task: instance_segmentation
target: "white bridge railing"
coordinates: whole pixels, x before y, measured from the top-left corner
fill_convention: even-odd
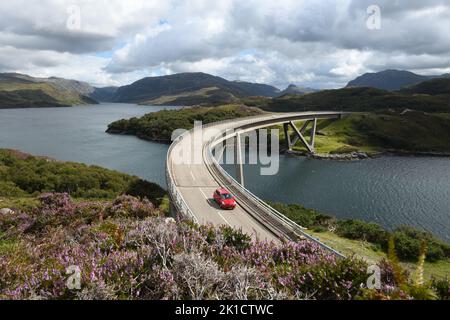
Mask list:
[[[166,180],[168,191],[169,196],[171,201],[171,205],[173,205],[177,213],[181,215],[190,219],[196,223],[198,223],[198,220],[184,199],[181,193],[176,185],[172,170],[170,159],[173,148],[187,135],[191,133],[188,131],[181,135],[175,140],[174,140],[169,149],[167,153],[166,166]]]

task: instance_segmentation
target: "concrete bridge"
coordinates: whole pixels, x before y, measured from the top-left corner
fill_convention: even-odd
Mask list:
[[[201,224],[229,225],[251,235],[254,239],[276,241],[283,239],[295,241],[306,238],[317,243],[339,256],[343,256],[338,252],[305,233],[305,229],[281,214],[249,191],[244,186],[240,135],[254,130],[282,124],[285,132],[287,146],[291,148],[299,139],[309,152],[314,152],[314,140],[318,119],[335,119],[340,118],[345,114],[338,112],[301,112],[303,113],[264,114],[252,117],[237,119],[215,123],[203,126],[202,135],[195,134],[195,130],[186,132],[177,138],[172,144],[167,154],[166,175],[168,189],[173,209],[180,215]],[[225,141],[235,139],[237,165],[237,181],[232,177],[221,167],[213,153],[214,148]],[[225,187],[236,197],[238,205],[234,211],[222,211],[212,200],[213,192],[220,187]],[[181,161],[181,157],[188,152],[195,161],[190,162]],[[303,127],[297,129],[295,121],[305,121]],[[309,139],[304,136],[307,126],[311,127]],[[293,138],[290,131],[293,131]]]

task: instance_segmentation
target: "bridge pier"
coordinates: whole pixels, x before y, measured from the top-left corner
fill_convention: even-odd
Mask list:
[[[315,118],[312,122],[312,126],[310,134],[310,146],[312,147],[313,153],[315,149],[315,138],[317,127],[317,118]]]
[[[241,133],[238,132],[235,137],[235,162],[236,174],[236,178],[239,184],[243,187],[244,187],[244,170],[243,166],[244,162],[243,159],[242,148]]]
[[[288,122],[283,124],[286,142],[286,144],[288,147],[289,151],[292,151],[293,146],[300,140],[303,146],[307,149],[309,153],[315,153],[315,138],[317,127],[317,117],[312,120],[307,120],[299,130],[293,121]],[[306,130],[310,123],[312,123],[312,126],[310,134],[310,141],[308,142],[303,134]],[[294,130],[295,135],[292,139],[289,133],[289,126]]]
[[[292,146],[293,146],[289,132],[289,125],[288,123],[284,123],[283,125],[285,138],[287,147],[288,147],[289,151],[292,151]]]

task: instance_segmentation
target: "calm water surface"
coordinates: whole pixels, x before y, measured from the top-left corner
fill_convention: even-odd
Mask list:
[[[378,222],[389,229],[399,225],[411,225],[429,230],[450,242],[450,158],[431,158],[389,157],[356,162],[338,162],[314,160],[302,158],[281,157],[280,172],[275,176],[260,176],[258,166],[247,166],[245,170],[247,187],[263,199],[292,203],[299,203],[342,218],[357,218]],[[140,106],[129,104],[102,104],[85,107],[0,110],[0,147],[17,149],[39,155],[45,155],[61,160],[81,162],[97,165],[136,175],[165,186],[165,160],[168,146],[161,144],[144,141],[131,136],[111,135],[105,133],[108,124],[115,120],[137,116],[163,109],[162,107]],[[230,167],[226,167],[231,172],[235,171]]]
[[[245,170],[245,186],[262,199],[286,203],[298,203],[341,218],[354,218],[376,222],[389,229],[402,225],[415,226],[432,232],[441,238],[450,241],[450,158],[416,157],[387,157],[351,162],[340,162],[281,156],[279,173],[274,176],[261,176],[257,165],[246,165]],[[235,168],[226,164],[225,169],[234,176]]]
[[[59,160],[79,162],[97,165],[127,173],[136,175],[165,186],[165,159],[168,147],[167,145],[143,141],[132,136],[113,135],[105,133],[108,123],[124,118],[138,117],[148,113],[171,107],[140,106],[132,104],[101,104],[93,106],[84,106],[68,108],[46,108],[24,109],[0,110],[0,147],[16,149],[38,155],[46,155]]]

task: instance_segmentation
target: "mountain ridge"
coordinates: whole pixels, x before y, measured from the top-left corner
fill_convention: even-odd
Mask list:
[[[23,74],[15,73],[0,73],[0,108],[23,108],[46,107],[67,107],[75,105],[93,104],[97,104],[98,102],[89,97],[89,92],[92,88],[89,84],[75,80],[71,80],[53,77],[51,78],[38,78]]]
[[[315,92],[320,91],[320,90],[308,87],[304,87],[293,84],[290,84],[287,88],[280,92],[278,96],[276,97],[280,97],[285,95],[294,94],[301,95]]]
[[[252,96],[256,96],[275,97],[280,90],[270,85],[237,81],[229,81],[223,78],[200,72],[196,73],[180,73],[171,75],[154,77],[147,77],[139,80],[129,85],[118,88],[116,93],[112,99],[116,102],[122,102],[146,104],[151,104],[166,99],[164,104],[185,105],[189,105],[211,103],[226,103],[235,102],[240,98]]]
[[[379,72],[371,73],[366,73],[352,80],[347,84],[346,88],[363,87],[370,87],[390,91],[397,91],[410,86],[416,85],[423,82],[433,79],[440,78],[450,78],[450,74],[436,75],[432,76],[420,75],[409,71],[403,70],[388,69]]]
[[[428,80],[415,85],[404,88],[399,91],[403,93],[415,94],[430,95],[434,96],[439,95],[450,95],[450,78],[435,78]]]
[[[345,88],[333,90],[317,90],[292,84],[282,91],[271,85],[241,81],[230,81],[220,77],[201,72],[189,73],[183,73],[154,77],[145,77],[125,86],[99,88],[82,81],[53,77],[46,78],[36,77],[18,73],[0,73],[0,108],[13,108],[70,106],[78,104],[94,104],[99,102],[135,103],[145,105],[178,105],[182,106],[232,104],[253,100],[273,100],[271,104],[275,105],[282,101],[287,102],[286,99],[314,95],[300,100],[303,109],[316,98],[315,94],[322,92],[322,97],[331,98],[334,94],[345,98],[348,102],[352,101],[349,96],[350,91],[338,91],[344,89],[354,89],[351,93],[366,99],[369,92],[372,96],[376,91],[368,91],[362,88],[371,88],[385,91],[383,100],[387,99],[384,103],[404,106],[406,100],[416,102],[421,98],[405,97],[405,95],[435,95],[440,96],[450,94],[449,74],[430,76],[419,75],[412,72],[399,70],[387,70],[376,73],[366,73],[349,82]],[[425,102],[434,109],[443,103],[434,99],[429,99]],[[309,107],[317,107],[316,101]],[[389,98],[389,93],[398,93]],[[341,103],[338,101],[328,100],[334,103]],[[404,101],[398,104],[399,99]]]

